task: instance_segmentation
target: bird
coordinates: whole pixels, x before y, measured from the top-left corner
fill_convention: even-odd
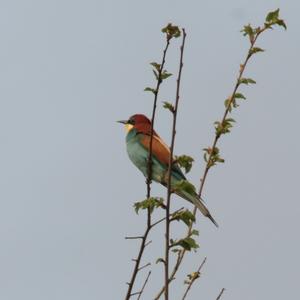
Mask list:
[[[148,179],[148,163],[150,147],[151,133],[151,129],[152,127],[151,122],[144,114],[134,114],[127,120],[121,120],[116,122],[124,124],[127,132],[126,139],[127,152],[130,159],[133,163],[143,174]],[[170,149],[167,145],[156,132],[153,128],[152,135],[152,160],[151,179],[167,187],[168,183],[167,177],[168,173],[170,155],[171,155]],[[198,208],[203,215],[211,220],[216,227],[218,227],[217,223],[210,213],[208,209],[204,204],[202,199],[198,195],[195,190],[189,191],[174,189],[174,192],[179,196],[193,204]],[[174,159],[171,170],[171,188],[181,181],[187,179]]]

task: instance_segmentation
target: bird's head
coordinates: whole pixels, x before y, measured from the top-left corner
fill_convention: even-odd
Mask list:
[[[128,132],[134,128],[139,129],[142,131],[148,130],[151,129],[151,122],[145,115],[141,114],[136,114],[132,116],[127,120],[124,120],[116,121],[123,124],[125,124],[125,128],[127,132]]]

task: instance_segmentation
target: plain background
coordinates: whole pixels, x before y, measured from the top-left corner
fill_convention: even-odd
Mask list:
[[[0,167],[0,300],[70,300],[123,299],[133,265],[130,260],[137,251],[137,241],[125,241],[124,236],[141,234],[144,228],[145,216],[135,214],[132,207],[134,202],[144,199],[146,191],[145,180],[128,159],[125,148],[125,131],[115,120],[124,119],[137,112],[150,114],[153,96],[143,91],[144,87],[153,85],[154,81],[149,62],[160,60],[164,42],[161,30],[169,21],[186,28],[187,36],[175,153],[192,155],[196,162],[188,177],[196,186],[203,171],[202,148],[211,144],[214,132],[213,122],[222,116],[224,99],[232,92],[239,65],[244,58],[249,43],[239,31],[246,24],[262,25],[266,13],[279,7],[288,27],[288,31],[278,28],[263,35],[257,45],[267,50],[251,61],[244,76],[256,79],[257,85],[241,89],[248,99],[231,115],[237,122],[230,135],[223,137],[219,145],[226,162],[210,171],[203,196],[221,227],[217,231],[207,219],[199,217],[196,227],[200,232],[198,253],[189,255],[171,290],[171,299],[181,299],[185,275],[196,269],[204,257],[208,257],[201,279],[193,287],[189,299],[215,299],[222,287],[227,289],[222,299],[238,300],[269,299],[295,299],[299,297],[300,262],[299,219],[300,208],[299,201],[299,66],[300,40],[299,1],[233,1],[155,1],[1,0],[0,5],[0,89]],[[144,299],[151,299],[162,283],[162,266],[155,263],[156,258],[162,255],[163,229],[161,225],[151,236],[153,242],[147,250],[144,262],[152,262],[153,271]],[[162,108],[162,101],[173,101],[175,80],[171,78],[163,84],[158,106],[156,129],[166,141],[170,141],[171,114]],[[173,73],[177,72],[180,40],[172,43],[166,68]],[[165,189],[153,184],[153,195],[165,196]],[[178,237],[185,229],[177,224],[172,230],[172,237]],[[174,196],[173,208],[188,204]],[[138,281],[137,290],[143,281]]]

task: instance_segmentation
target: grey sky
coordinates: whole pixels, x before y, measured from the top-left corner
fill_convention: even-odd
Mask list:
[[[144,216],[135,214],[132,208],[133,202],[144,199],[146,190],[144,179],[127,158],[124,129],[114,121],[138,112],[150,114],[153,97],[142,90],[154,82],[149,62],[160,59],[164,41],[160,29],[169,22],[185,27],[187,36],[176,146],[175,153],[192,155],[197,162],[188,178],[197,185],[204,166],[201,149],[212,143],[214,122],[222,115],[224,100],[232,90],[238,67],[245,55],[247,41],[239,31],[246,23],[260,24],[267,12],[280,7],[282,16],[288,24],[288,30],[277,29],[264,35],[257,44],[268,51],[256,56],[247,69],[246,75],[255,79],[258,85],[242,89],[248,98],[233,115],[237,122],[231,134],[222,139],[220,147],[227,162],[211,171],[203,194],[207,204],[221,226],[217,231],[206,219],[199,218],[196,226],[200,231],[200,251],[190,255],[171,293],[171,299],[180,299],[184,276],[197,268],[203,258],[208,257],[201,279],[193,288],[189,299],[215,299],[222,286],[227,289],[223,299],[237,300],[270,299],[297,299],[300,275],[299,206],[299,80],[300,26],[298,1],[118,1],[72,0],[33,1],[1,0],[0,5],[1,66],[0,153],[0,300],[71,300],[122,299],[133,264],[129,261],[137,252],[137,242],[124,240],[124,236],[140,234],[144,227]],[[162,278],[161,265],[155,265],[156,258],[162,255],[163,226],[154,232],[145,260],[153,263],[153,274],[144,299],[151,299],[159,287]],[[165,140],[170,140],[170,114],[162,108],[161,101],[174,99],[174,78],[163,86],[159,104],[156,129]],[[170,51],[167,67],[170,72],[177,72],[178,40]],[[153,195],[165,195],[165,190],[154,184]],[[179,237],[183,226],[175,226],[171,235]],[[174,196],[173,208],[187,204]]]

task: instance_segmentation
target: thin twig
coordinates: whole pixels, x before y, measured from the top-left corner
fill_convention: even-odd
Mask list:
[[[138,300],[140,299],[143,292],[148,281],[151,274],[151,271],[149,271],[145,281],[143,285],[141,290],[137,299]]]
[[[139,268],[141,260],[145,247],[146,242],[150,229],[150,227],[147,227],[143,237],[142,240],[137,258],[135,260],[135,265],[130,282],[128,283],[128,287],[127,294],[125,298],[127,300],[132,296],[132,291],[135,281],[138,271],[139,273]]]
[[[150,244],[152,243],[152,240],[148,241],[145,245],[145,248]],[[152,227],[151,226],[151,228],[152,228]]]
[[[222,288],[222,289],[217,298],[215,299],[218,300],[221,298],[221,297],[225,290],[225,288]]]
[[[175,275],[177,272],[182,260],[184,256],[181,254],[185,251],[183,250],[182,250],[177,253],[177,259],[171,274],[170,273],[168,284],[175,279]],[[154,300],[158,300],[161,297],[165,290],[165,286],[163,286],[154,298]]]
[[[151,224],[151,226],[152,228],[162,222],[167,218],[165,217],[162,218],[155,222]],[[170,214],[172,215],[177,213],[183,210],[185,208],[183,207],[177,210]],[[171,222],[175,220],[176,219],[171,218],[170,221]]]
[[[161,75],[164,67],[166,55],[169,45],[170,41],[167,37],[165,48],[163,52],[162,62],[158,74],[158,78],[154,98],[152,114],[151,123],[150,141],[150,145],[148,161],[148,174],[146,182],[147,186],[147,199],[149,199],[151,194],[151,188],[152,166],[152,152],[153,134],[154,130],[153,130],[155,119],[156,109],[159,90],[162,81],[161,79]],[[152,227],[151,224],[151,213],[148,208],[147,215],[147,220],[146,229],[142,238],[140,246],[139,251],[129,285],[128,283],[128,288],[125,300],[129,300],[132,295],[132,290],[134,285],[141,261],[141,259],[147,243],[146,243],[148,235]]]
[[[183,35],[182,44],[180,48],[180,61],[178,75],[177,79],[176,96],[175,104],[173,112],[173,117],[172,136],[170,150],[169,164],[168,168],[167,177],[168,181],[167,184],[168,192],[167,190],[166,213],[166,221],[165,244],[165,264],[164,262],[165,270],[165,300],[169,300],[169,254],[170,242],[169,244],[170,238],[170,217],[169,219],[170,211],[170,203],[172,190],[171,189],[171,173],[173,162],[173,156],[175,140],[176,130],[177,113],[179,100],[180,96],[179,94],[180,90],[181,76],[183,64],[183,56],[186,34],[184,28],[182,29]]]
[[[151,265],[151,263],[148,263],[144,265],[140,267],[139,266],[139,271]]]
[[[229,107],[234,99],[235,94],[240,84],[240,79],[241,79],[247,64],[251,56],[251,51],[254,47],[256,41],[260,34],[266,30],[264,26],[256,35],[252,41],[250,41],[250,47],[247,53],[244,63],[240,65],[239,74],[230,99],[230,103],[228,104],[223,116],[222,121],[223,123],[226,118],[229,112]],[[202,177],[200,180],[200,186],[198,195],[201,198],[202,193],[207,176],[210,167],[213,151],[211,151]],[[182,262],[186,252],[184,248],[180,253],[180,254],[177,260],[169,277],[168,284],[175,279],[175,276]],[[160,290],[154,299],[158,300],[164,292],[166,283]],[[215,148],[220,136],[216,135],[213,142],[211,149],[215,149]],[[192,228],[192,224],[189,228],[186,236],[190,235]],[[196,216],[197,209],[195,205],[193,212],[194,216]]]
[[[142,236],[126,236],[125,239],[141,239],[144,237]]]
[[[186,299],[186,297],[188,293],[196,279],[198,279],[200,275],[200,272],[203,266],[206,262],[207,258],[205,257],[204,259],[195,273],[196,273],[191,279],[189,283],[188,284],[187,288],[182,298],[182,300]]]
[[[152,109],[151,126],[150,137],[149,154],[147,164],[147,174],[147,178],[146,182],[147,186],[147,198],[150,198],[151,190],[152,167],[152,156],[153,136],[154,128],[155,118],[157,103],[159,89],[162,82],[161,76],[162,74],[165,63],[166,54],[170,43],[170,39],[167,38],[167,40],[165,48],[163,52],[163,55],[162,62],[159,69],[157,83],[154,95],[153,110]],[[148,221],[148,226],[150,226],[151,222],[151,218],[149,223]],[[150,212],[151,211],[148,211],[148,216]]]
[[[229,103],[228,103],[226,108],[222,119],[221,124],[223,124],[230,110],[231,105],[234,100],[234,97],[240,85],[240,80],[242,77],[246,66],[251,56],[251,52],[257,39],[262,32],[266,30],[266,28],[262,28],[255,36],[254,39],[250,41],[251,46],[250,47],[248,51],[248,53],[243,64],[240,65],[240,68],[238,77],[235,86],[231,95]],[[200,180],[199,198],[200,196],[201,198],[202,193],[209,169],[210,169],[212,161],[212,157],[214,150],[221,135],[220,135],[216,133],[211,149],[211,150],[204,172],[203,176]]]

